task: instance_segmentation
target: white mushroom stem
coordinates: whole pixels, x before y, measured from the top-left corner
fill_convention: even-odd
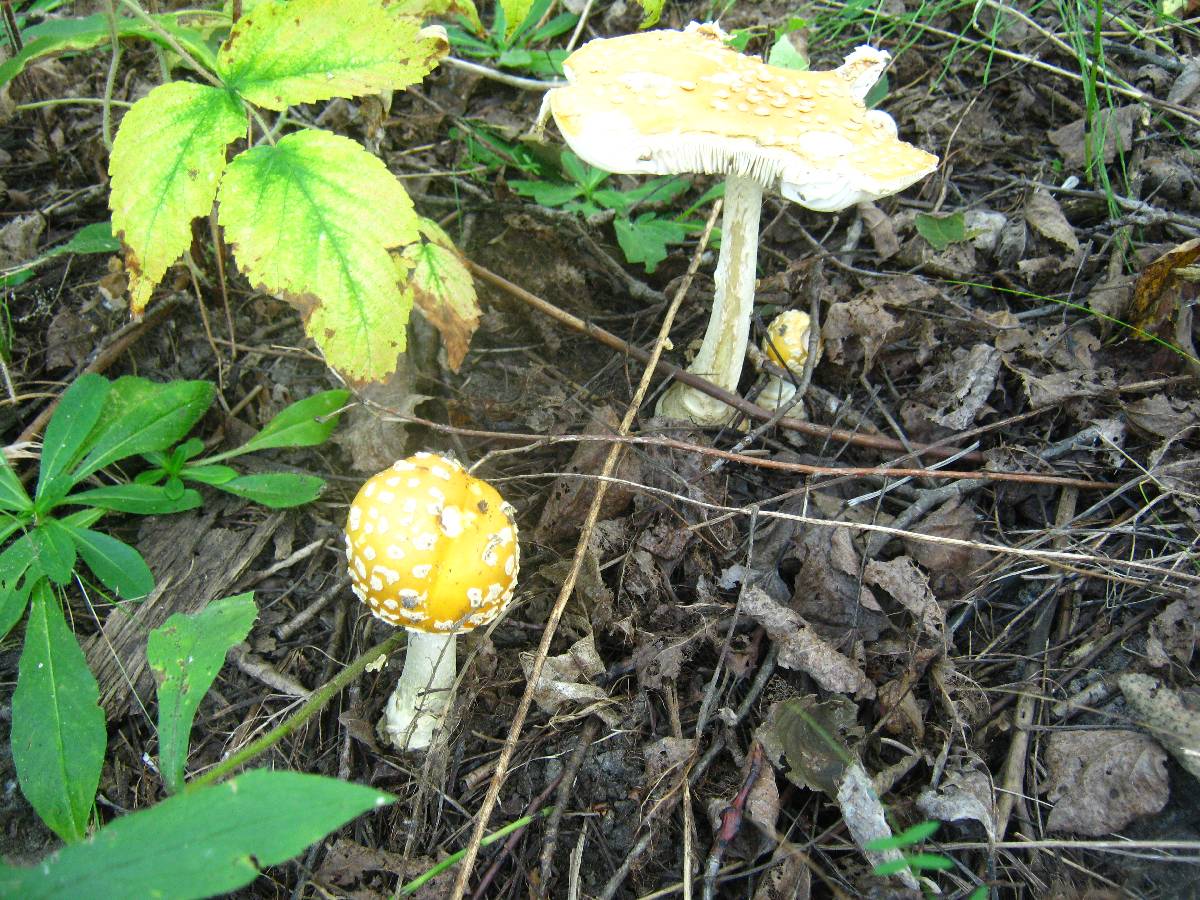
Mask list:
[[[431,743],[435,732],[441,727],[452,698],[456,675],[455,635],[451,633],[430,633],[409,629],[404,667],[396,688],[386,704],[384,716],[379,723],[378,730],[382,738],[400,750],[425,750]]]
[[[756,402],[765,409],[773,411],[790,404],[796,395],[796,387],[790,380],[786,380],[774,374],[768,373],[765,386],[759,395]]]
[[[727,177],[722,222],[722,241],[715,277],[715,296],[709,325],[700,349],[688,370],[729,392],[736,393],[745,357],[754,300],[759,227],[763,188],[755,178],[731,174]],[[720,426],[728,423],[736,412],[728,405],[691,387],[676,382],[660,399],[657,409],[659,416],[688,420],[700,426]]]

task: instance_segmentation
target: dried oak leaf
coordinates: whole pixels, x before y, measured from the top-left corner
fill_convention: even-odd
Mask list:
[[[1067,166],[1078,169],[1086,165],[1090,144],[1094,147],[1097,133],[1102,136],[1101,157],[1105,164],[1111,163],[1118,152],[1125,153],[1131,149],[1133,126],[1142,111],[1139,105],[1130,105],[1105,109],[1090,120],[1082,118],[1049,132],[1047,136],[1059,152]],[[1092,126],[1092,132],[1085,132],[1088,124]]]
[[[1178,310],[1183,304],[1193,302],[1200,293],[1200,288],[1195,281],[1181,277],[1179,270],[1195,266],[1200,257],[1200,237],[1179,245],[1156,259],[1144,268],[1134,285],[1133,299],[1121,318],[1140,331],[1132,333],[1134,338],[1147,341],[1155,337],[1169,337],[1173,332],[1173,323]]]
[[[1050,776],[1039,790],[1054,805],[1047,820],[1047,830],[1094,836],[1105,835],[1119,830],[1138,817],[1159,812],[1166,804],[1169,794],[1165,754],[1155,741],[1135,731],[1114,729],[1079,731],[1052,732],[1047,741],[1044,757]]]
[[[750,586],[744,589],[740,602],[741,612],[761,625],[778,649],[778,664],[784,667],[805,672],[827,690],[854,695],[859,698],[871,698],[875,696],[875,686],[856,663],[829,644],[809,626],[799,614],[779,604],[757,586]]]
[[[1144,725],[1193,777],[1200,779],[1200,698],[1193,692],[1175,691],[1153,676],[1138,674],[1129,674],[1119,677],[1118,682],[1132,715],[1140,725]]]
[[[1159,393],[1125,404],[1126,416],[1131,425],[1139,430],[1161,438],[1174,438],[1186,430],[1200,425],[1200,402],[1168,396],[1164,393]]]
[[[1027,196],[1024,213],[1026,221],[1035,232],[1072,254],[1078,253],[1081,248],[1073,228],[1063,213],[1059,204],[1050,193],[1042,189],[1036,189]]]
[[[906,538],[904,542],[908,554],[931,575],[930,582],[934,594],[943,604],[957,599],[973,585],[976,579],[975,571],[988,560],[988,554],[983,550]],[[977,515],[971,507],[959,498],[954,498],[933,511],[909,529],[915,532],[933,536],[969,540],[975,538]]]
[[[1149,626],[1146,650],[1149,663],[1156,668],[1167,666],[1173,661],[1185,666],[1189,665],[1195,651],[1197,641],[1200,637],[1200,590],[1194,590],[1184,598],[1174,601],[1152,620]]]
[[[883,589],[907,610],[921,626],[925,633],[939,640],[945,640],[945,614],[938,604],[929,585],[928,577],[919,569],[910,557],[902,556],[889,561],[872,560],[867,563],[864,572],[864,581]]]
[[[917,799],[917,807],[928,818],[948,822],[968,820],[979,822],[990,841],[997,839],[996,814],[992,781],[982,760],[974,756],[966,765],[961,762],[951,765],[942,781],[937,788],[923,791]]]
[[[802,615],[822,635],[839,641],[847,636],[868,641],[877,640],[887,622],[871,590],[861,586],[859,579],[860,561],[847,529],[831,527],[808,527],[795,538],[790,556],[800,563],[795,578],[791,607]]]
[[[559,718],[560,722],[571,721],[594,713],[611,727],[616,727],[621,718],[616,703],[601,687],[588,683],[588,679],[604,672],[605,667],[595,648],[593,637],[589,635],[576,642],[566,653],[546,659],[533,694],[533,699],[543,711]],[[532,673],[534,654],[522,653],[520,661],[527,680]]]

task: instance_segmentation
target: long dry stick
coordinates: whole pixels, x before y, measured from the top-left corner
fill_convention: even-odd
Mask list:
[[[519,703],[484,800],[476,814],[475,825],[459,869],[452,893],[452,900],[462,900],[491,814],[496,804],[512,757],[514,753],[554,636],[581,569],[594,527],[598,520],[608,481],[602,480],[598,485],[580,535],[572,563],[550,615],[529,674],[526,688]],[[721,207],[719,200],[714,206],[688,270],[664,318],[640,382],[618,430],[618,434],[627,434],[636,416],[653,377],[658,358],[666,341],[674,317],[698,268],[703,250],[707,244]],[[621,443],[614,443],[610,448],[602,468],[602,478],[606,479],[611,476],[622,448]]]

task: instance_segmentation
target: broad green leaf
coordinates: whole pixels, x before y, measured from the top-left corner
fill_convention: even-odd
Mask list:
[[[516,31],[524,22],[528,16],[535,0],[498,0],[497,15],[503,13],[505,26],[504,36],[506,40],[511,38]]]
[[[798,71],[807,71],[809,67],[809,61],[807,57],[798,51],[787,34],[779,34],[769,52],[767,62],[771,65]]]
[[[4,638],[20,619],[24,612],[32,589],[40,578],[40,574],[31,572],[21,579],[12,584],[0,583],[0,639]]]
[[[652,27],[659,21],[664,4],[664,0],[637,0],[643,9],[644,13],[643,19],[639,26],[640,30]]]
[[[306,316],[306,329],[324,353],[328,363],[352,380],[382,379],[395,370],[398,353],[404,350],[411,296],[398,285],[396,273],[387,249],[417,240],[417,219],[406,191],[381,162],[352,140],[321,131],[304,131],[287,135],[274,146],[258,146],[236,157],[230,165],[220,189],[219,218],[242,270],[252,282],[286,298]]]
[[[118,380],[113,387],[97,433],[89,442],[90,446],[85,458],[72,473],[72,482],[77,483],[88,475],[118,460],[166,448],[183,438],[211,404],[214,392],[213,383],[205,381],[173,381],[160,385],[143,379],[126,377]]]
[[[178,497],[169,496],[162,487],[133,483],[104,486],[74,493],[65,498],[64,503],[99,507],[113,511],[145,515],[175,513],[196,508],[202,504],[202,497],[195,490],[188,490]]]
[[[53,484],[76,459],[99,419],[111,386],[109,381],[99,374],[85,373],[69,386],[62,396],[45,430],[36,495],[40,499],[66,490],[70,481],[64,477],[62,486]]]
[[[123,816],[99,831],[89,843],[70,846],[30,868],[0,867],[0,895],[33,899],[77,896],[81,886],[87,886],[90,898],[168,897],[185,900],[227,893],[248,884],[258,876],[259,868],[279,864],[362,813],[391,803],[393,797],[366,787],[319,776],[283,771],[253,770],[222,784],[171,797],[151,808]]]
[[[85,833],[101,771],[106,744],[105,717],[98,704],[98,686],[86,664],[85,657],[64,618],[62,609],[48,584],[42,580],[34,590],[12,706],[11,744],[13,760],[22,792],[44,822],[66,842],[80,841]]]
[[[40,570],[56,583],[63,584],[70,580],[76,560],[76,547],[69,532],[58,519],[46,519],[29,533],[35,549],[35,559]]]
[[[26,533],[9,543],[0,554],[0,584],[13,584],[22,576],[37,557],[38,546],[30,533]]]
[[[143,598],[153,590],[154,584],[153,576],[143,558],[137,550],[121,541],[101,532],[63,522],[64,526],[70,533],[78,552],[101,583],[124,599],[135,600]]]
[[[11,467],[5,455],[0,451],[0,509],[5,509],[17,512],[26,512],[32,509],[32,502],[16,474]]]
[[[350,399],[350,391],[337,389],[318,393],[290,405],[274,417],[256,434],[235,450],[209,458],[209,460],[222,459],[251,452],[275,448],[315,446],[323,443],[337,426],[339,418],[337,413]]]
[[[218,66],[223,82],[250,103],[273,110],[340,97],[353,97],[402,89],[420,81],[448,51],[448,45],[438,31],[422,32],[417,22],[392,16],[378,0],[294,0],[260,4],[235,24],[218,54]]]
[[[915,221],[915,227],[919,234],[938,252],[945,250],[950,244],[964,241],[968,239],[965,226],[963,212],[960,210],[945,216],[936,216],[924,213],[917,213]]]
[[[126,266],[130,276],[131,312],[139,315],[149,301],[153,288],[192,242],[191,221],[210,212],[225,162],[225,147],[245,132],[245,117],[238,99],[230,92],[209,86],[179,81],[158,86],[126,112],[115,139],[109,166],[111,178],[110,204],[114,232],[127,247]]]
[[[120,249],[120,242],[113,236],[111,222],[105,221],[85,226],[78,231],[65,243],[51,250],[46,256],[55,256],[67,253],[86,254],[94,254],[114,252]]]
[[[194,715],[199,704],[211,686],[230,648],[246,637],[257,615],[252,593],[245,593],[213,602],[201,612],[191,615],[176,614],[150,633],[146,651],[148,661],[157,684],[158,704],[159,768],[168,791],[176,794],[184,785],[184,773]]]
[[[0,87],[22,72],[31,61],[42,57],[64,52],[85,50],[110,44],[110,27],[107,15],[97,14],[92,16],[53,18],[21,31],[25,43],[22,50],[0,65]],[[150,17],[154,24],[128,17],[117,16],[117,32],[119,37],[141,37],[158,43],[165,48],[170,48],[170,42],[156,30],[155,25],[183,47],[197,60],[211,69],[216,59],[195,29],[181,24],[180,19],[188,13],[166,13]]]
[[[481,315],[473,280],[457,250],[449,238],[435,222],[422,217],[419,226],[426,240],[408,245],[401,256],[411,268],[410,283],[415,301],[427,320],[439,330],[446,351],[448,367],[457,372],[467,352],[471,338],[478,326]]]
[[[660,262],[666,258],[669,245],[681,243],[694,229],[691,225],[659,217],[653,213],[643,213],[634,220],[622,217],[613,221],[618,242],[628,262],[644,264],[647,274],[653,273]]]
[[[287,473],[264,473],[242,476],[213,485],[218,489],[272,508],[290,508],[310,502],[319,495],[325,484],[323,480],[315,476]]]
[[[583,188],[575,184],[565,184],[531,180],[517,180],[508,181],[508,187],[521,196],[529,197],[541,206],[550,207],[557,207],[582,196],[584,192]]]
[[[239,474],[235,469],[222,465],[199,465],[185,467],[181,472],[182,477],[196,482],[216,486],[223,484],[236,478]]]

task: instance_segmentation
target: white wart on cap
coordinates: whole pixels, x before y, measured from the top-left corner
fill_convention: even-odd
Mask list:
[[[685,31],[660,30],[592,41],[575,51],[563,64],[570,85],[551,91],[547,100],[564,139],[583,160],[607,171],[632,174],[710,173],[749,177],[795,202],[817,211],[834,211],[896,193],[935,169],[938,158],[898,139],[895,123],[885,112],[866,110],[863,98],[885,69],[889,54],[869,47],[857,48],[837,70],[797,71],[774,67],[728,48],[717,25],[692,23]]]

